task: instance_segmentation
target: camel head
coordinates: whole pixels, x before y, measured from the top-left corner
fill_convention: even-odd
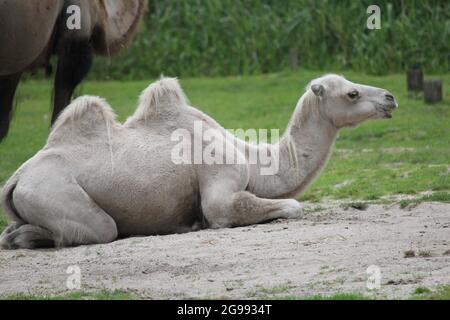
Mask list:
[[[366,120],[375,119],[385,119],[392,118],[391,114],[398,106],[397,102],[392,94],[384,89],[353,83],[338,75],[326,75],[311,82],[309,86],[310,94],[314,94],[318,102],[321,114],[328,118],[337,128],[352,127],[357,125]]]

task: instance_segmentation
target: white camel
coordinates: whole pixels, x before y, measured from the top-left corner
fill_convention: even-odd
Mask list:
[[[204,228],[221,228],[249,225],[279,218],[298,218],[301,213],[301,206],[296,200],[288,199],[301,193],[325,164],[338,132],[342,128],[356,125],[368,119],[391,118],[391,113],[397,106],[394,97],[385,90],[353,83],[338,75],[328,75],[312,81],[298,103],[288,127],[278,143],[254,145],[238,139],[225,131],[217,122],[197,109],[190,107],[176,79],[164,78],[151,85],[143,92],[136,113],[123,124],[116,123],[114,113],[104,100],[94,97],[81,97],[74,101],[61,115],[53,127],[46,146],[18,170],[4,186],[1,199],[6,213],[13,222],[0,237],[0,246],[5,249],[55,247],[108,243],[122,237],[157,235],[187,232]],[[170,136],[176,130],[182,128],[193,135],[195,121],[201,121],[205,130],[213,129],[223,133],[224,141],[235,142],[236,153],[241,157],[241,164],[174,164],[172,153],[176,143]],[[261,149],[279,154],[279,171],[273,175],[261,175],[261,163],[248,163],[247,158],[250,151]]]

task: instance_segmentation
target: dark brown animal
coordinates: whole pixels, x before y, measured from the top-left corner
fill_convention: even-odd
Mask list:
[[[53,109],[52,124],[62,110],[69,104],[75,88],[87,75],[91,67],[94,55],[111,55],[128,45],[136,31],[139,22],[146,8],[146,0],[41,0],[37,1],[23,0],[0,0],[0,142],[7,135],[12,115],[13,101],[17,86],[23,73],[39,68],[48,68],[51,55],[57,55],[58,61],[54,85]],[[74,7],[79,9],[80,17],[80,28],[73,29],[68,24],[68,20],[75,14]]]

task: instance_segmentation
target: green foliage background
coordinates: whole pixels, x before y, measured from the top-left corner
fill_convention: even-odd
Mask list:
[[[114,78],[140,79],[162,74],[181,76],[217,76],[243,74],[254,74],[280,71],[289,67],[289,50],[297,49],[300,67],[318,70],[335,69],[351,69],[377,75],[403,71],[410,65],[421,64],[427,73],[444,73],[450,71],[450,0],[431,0],[427,1],[411,0],[385,1],[325,0],[150,0],[148,13],[139,33],[132,45],[122,52],[120,59],[112,58],[97,59],[92,77],[103,79]],[[378,4],[381,9],[381,30],[367,30],[366,22],[369,15],[365,12],[370,4]]]

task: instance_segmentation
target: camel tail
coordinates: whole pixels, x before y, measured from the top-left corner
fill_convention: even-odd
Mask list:
[[[169,114],[176,113],[180,107],[186,106],[189,104],[188,100],[177,79],[173,78],[162,77],[160,80],[153,83],[144,90],[140,97],[140,100],[138,108],[135,114],[132,118],[135,120],[147,120],[147,119]]]
[[[0,198],[0,202],[5,213],[8,218],[15,222],[23,222],[13,203],[13,194],[19,180],[20,172],[20,168],[7,182],[3,188],[1,192]]]

